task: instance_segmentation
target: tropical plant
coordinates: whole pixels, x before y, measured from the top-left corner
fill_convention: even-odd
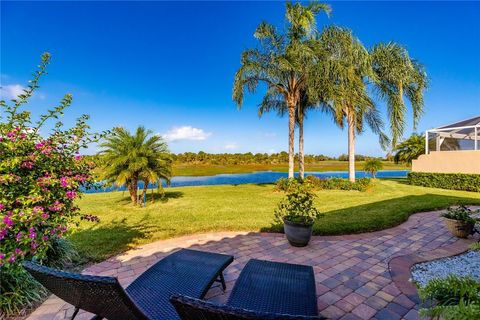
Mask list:
[[[4,100],[0,101],[0,225],[0,310],[7,315],[19,311],[23,306],[41,298],[44,292],[25,272],[21,265],[24,260],[36,259],[41,262],[48,263],[48,251],[52,252],[61,239],[80,218],[90,219],[92,215],[82,215],[75,201],[81,194],[78,189],[88,186],[93,180],[90,174],[93,165],[79,154],[80,150],[87,147],[90,143],[99,139],[99,135],[88,133],[87,116],[83,114],[72,128],[65,129],[61,122],[54,123],[51,133],[47,133],[46,124],[62,116],[65,109],[70,106],[73,97],[67,93],[57,106],[40,115],[38,120],[33,119],[30,111],[23,109],[35,92],[50,60],[50,54],[43,53],[39,67],[27,88],[8,105]],[[50,262],[57,259],[51,256]]]
[[[375,89],[381,98],[387,102],[387,112],[390,125],[391,139],[392,147],[395,148],[399,139],[401,138],[405,130],[407,108],[404,101],[404,97],[408,98],[413,114],[413,124],[415,130],[419,119],[423,112],[424,102],[424,92],[427,87],[427,76],[424,67],[417,61],[411,58],[407,50],[397,43],[390,42],[375,45],[370,52],[373,70],[375,75],[373,79]]]
[[[317,86],[322,88],[323,100],[327,100],[331,111],[335,122],[341,129],[347,126],[348,130],[349,181],[355,182],[355,135],[363,132],[366,123],[374,133],[379,135],[381,144],[386,146],[388,139],[382,130],[383,124],[379,112],[367,91],[368,82],[364,79],[375,78],[369,53],[366,49],[350,30],[339,27],[328,27],[322,33],[318,41],[329,59],[316,71],[320,70],[319,78],[329,78],[321,82],[329,81],[330,85]]]
[[[276,97],[284,101],[288,115],[289,139],[289,166],[288,175],[291,179],[294,175],[294,135],[296,110],[300,102],[302,90],[306,90],[307,81],[311,67],[317,59],[316,43],[313,38],[316,30],[315,16],[321,11],[329,13],[331,9],[328,5],[312,1],[307,7],[297,3],[286,2],[286,18],[287,24],[284,33],[279,33],[273,25],[263,22],[258,26],[254,35],[259,41],[259,49],[247,49],[242,54],[240,67],[235,75],[233,90],[233,99],[237,104],[239,108],[243,105],[244,91],[254,93],[259,83],[263,81],[267,86],[267,95]]]
[[[329,101],[334,113],[334,121],[343,129],[345,121],[348,127],[349,178],[351,182],[355,180],[354,171],[355,134],[363,132],[363,122],[366,122],[373,132],[379,135],[381,145],[384,149],[391,143],[394,148],[405,129],[405,121],[406,107],[404,101],[404,96],[409,100],[413,110],[414,128],[423,110],[423,93],[427,85],[426,74],[423,67],[416,61],[410,58],[406,49],[395,43],[382,44],[375,45],[369,52],[348,29],[339,27],[328,27],[320,37],[319,42],[329,59],[321,65],[319,78],[324,82],[331,82],[331,85],[322,85],[324,100]],[[387,112],[390,120],[391,142],[383,132],[383,122],[372,98],[368,92],[376,91],[379,97],[387,103]]]
[[[468,223],[475,224],[477,220],[471,215],[473,215],[477,213],[480,213],[480,210],[472,210],[466,206],[465,205],[462,205],[458,206],[454,206],[447,208],[446,212],[442,214],[442,216],[448,219],[456,220],[461,221]]]
[[[302,90],[300,93],[300,99],[297,107],[295,111],[295,122],[299,130],[298,144],[299,150],[298,154],[299,170],[299,177],[303,179],[305,175],[305,165],[304,142],[304,122],[308,111],[317,108],[322,105],[320,101],[315,102],[310,99],[306,91]],[[258,113],[260,117],[266,112],[275,110],[280,117],[284,116],[288,112],[288,108],[282,96],[277,94],[273,90],[268,90],[263,99],[261,104],[260,104]]]
[[[162,179],[170,183],[172,160],[167,145],[159,135],[153,135],[152,131],[139,126],[133,135],[124,128],[116,128],[112,130],[112,134],[106,137],[104,142],[100,144],[102,157],[105,164],[103,170],[103,178],[114,185],[119,186],[126,185],[129,192],[132,204],[137,204],[138,200],[137,195],[138,183],[139,179],[144,181],[144,195],[149,182],[156,182],[160,187]]]
[[[395,152],[394,159],[395,163],[406,163],[411,164],[413,160],[418,159],[419,155],[425,154],[425,138],[422,136],[414,133],[407,139],[398,144],[393,150]]]
[[[377,178],[376,177],[377,172],[383,168],[383,165],[381,160],[374,158],[373,158],[365,161],[364,166],[364,171],[370,173],[373,178]]]
[[[275,211],[276,222],[281,223],[285,220],[292,222],[310,225],[314,223],[314,221],[320,217],[320,213],[313,203],[316,196],[311,190],[311,188],[308,183],[299,183],[291,185],[285,197],[278,205]]]
[[[421,317],[429,317],[433,319],[455,320],[466,319],[480,319],[480,283],[470,277],[458,277],[451,275],[444,279],[436,279],[432,280],[423,288],[419,288],[419,294],[422,299],[429,304],[429,308],[424,308],[420,310]]]

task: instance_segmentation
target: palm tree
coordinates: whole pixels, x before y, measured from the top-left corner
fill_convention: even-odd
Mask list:
[[[156,182],[160,185],[162,178],[170,182],[172,161],[167,145],[159,135],[153,135],[152,131],[140,126],[133,135],[124,128],[115,128],[110,136],[106,137],[104,142],[99,145],[102,149],[101,153],[105,164],[103,169],[104,177],[108,182],[113,183],[118,186],[126,185],[129,192],[132,204],[137,204],[137,195],[138,181],[143,180],[146,188],[149,182]]]
[[[414,133],[410,137],[399,144],[394,148],[395,153],[394,158],[395,163],[404,163],[411,164],[412,160],[416,159],[421,155],[425,153],[425,137]]]
[[[407,108],[404,101],[404,96],[409,100],[413,113],[413,122],[415,130],[419,119],[423,112],[424,102],[423,94],[427,86],[427,76],[423,66],[417,61],[410,58],[407,50],[399,44],[393,43],[381,43],[374,46],[370,53],[372,61],[372,67],[375,74],[374,85],[381,98],[385,100],[387,104],[387,111],[390,124],[390,128],[392,139],[392,147],[395,148],[405,129],[405,122]]]
[[[388,117],[390,121],[391,143],[394,149],[405,128],[406,107],[404,101],[404,96],[409,100],[413,110],[414,128],[423,110],[423,94],[427,84],[427,78],[423,67],[416,61],[410,58],[406,49],[396,43],[377,44],[369,53],[350,30],[337,27],[330,27],[323,32],[320,38],[320,44],[328,54],[329,59],[324,63],[328,76],[327,81],[332,82],[334,86],[323,86],[335,114],[335,122],[343,128],[345,119],[348,125],[349,157],[349,181],[355,181],[354,161],[355,143],[355,127],[358,134],[362,131],[362,118],[366,121],[373,132],[379,135],[381,145],[385,148],[390,142],[383,132],[383,124],[380,118],[380,114],[368,92],[370,87],[377,92],[379,97],[386,101]]]
[[[305,171],[304,164],[304,137],[303,128],[304,120],[308,111],[312,109],[317,108],[317,104],[311,102],[305,90],[302,90],[300,94],[300,99],[297,107],[295,111],[295,121],[299,131],[299,175],[303,180]],[[259,106],[258,114],[260,118],[265,112],[267,112],[275,110],[280,117],[283,117],[288,112],[288,108],[282,95],[277,94],[274,90],[268,90]]]
[[[382,164],[381,160],[373,158],[371,159],[367,159],[365,162],[364,167],[364,171],[370,173],[373,179],[374,178],[375,180],[377,172],[383,168],[383,164]]]
[[[327,80],[331,85],[323,87],[322,93],[326,96],[335,122],[340,128],[344,128],[346,123],[348,131],[349,180],[355,182],[355,144],[356,134],[363,133],[365,122],[374,133],[379,135],[382,146],[388,138],[382,133],[383,123],[374,102],[368,95],[366,79],[374,77],[369,53],[356,37],[355,38],[350,30],[338,27],[329,27],[324,30],[319,39],[320,44],[327,53],[329,58],[322,72],[326,72],[328,78]]]
[[[331,9],[328,5],[312,1],[308,6],[303,6],[299,3],[293,4],[287,1],[286,8],[286,15],[287,25],[285,34],[279,33],[274,26],[264,22],[258,26],[254,35],[260,42],[259,49],[248,49],[242,53],[241,65],[235,76],[233,90],[233,99],[239,108],[243,105],[244,90],[254,94],[259,83],[263,82],[268,86],[267,93],[282,98],[286,105],[288,114],[289,140],[289,169],[288,174],[289,178],[293,178],[294,172],[294,143],[295,115],[296,109],[299,104],[302,90],[306,90],[306,85],[310,67],[316,60],[315,42],[313,36],[316,31],[315,16],[322,11],[329,13]]]

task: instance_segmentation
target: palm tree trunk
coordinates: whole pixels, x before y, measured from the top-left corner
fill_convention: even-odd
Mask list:
[[[301,109],[298,115],[299,135],[299,172],[300,178],[304,179],[304,138],[303,133],[304,115]]]
[[[289,124],[288,122],[289,128],[289,155],[288,174],[288,178],[293,178],[294,176],[294,141],[295,119],[295,104],[293,104],[289,103],[288,109],[289,115]]]
[[[350,113],[347,113],[348,127],[348,147],[349,169],[349,181],[354,182],[355,182],[355,120],[354,115]]]
[[[143,180],[144,184],[144,186],[142,196],[142,200],[143,202],[146,198],[147,191],[148,187],[148,182],[147,180]]]
[[[135,205],[137,204],[137,189],[138,181],[135,177],[131,179],[129,185],[128,183],[128,187],[131,199],[132,204]]]

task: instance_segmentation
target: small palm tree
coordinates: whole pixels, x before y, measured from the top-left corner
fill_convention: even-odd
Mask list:
[[[286,104],[288,116],[289,140],[288,146],[289,164],[288,176],[293,179],[294,171],[294,143],[295,117],[296,109],[299,104],[302,90],[306,90],[307,81],[309,70],[316,59],[315,41],[312,41],[316,30],[315,16],[322,11],[329,13],[331,9],[328,5],[312,1],[308,6],[303,6],[299,3],[293,4],[287,1],[286,10],[286,16],[287,24],[285,33],[279,33],[273,25],[263,22],[258,26],[254,35],[260,41],[259,49],[249,49],[243,52],[239,69],[236,73],[233,88],[233,99],[240,109],[243,103],[244,91],[254,93],[259,83],[263,82],[267,85],[269,94],[280,96]]]
[[[103,170],[104,179],[118,186],[126,185],[129,192],[132,204],[137,204],[137,195],[138,181],[143,180],[146,188],[149,182],[156,182],[160,185],[162,179],[170,182],[172,162],[168,147],[161,137],[153,134],[152,130],[146,130],[142,125],[136,129],[135,135],[123,128],[115,128],[110,136],[106,137],[104,142],[99,145],[102,149],[101,154],[105,164]]]
[[[365,162],[364,167],[364,171],[368,173],[370,173],[373,178],[376,178],[376,175],[379,170],[382,170],[383,166],[382,162],[378,159],[373,158],[371,159],[367,159]]]
[[[394,148],[395,153],[394,158],[395,163],[404,163],[411,164],[413,160],[417,159],[421,155],[425,153],[425,138],[422,136],[414,133],[410,137],[399,144]]]

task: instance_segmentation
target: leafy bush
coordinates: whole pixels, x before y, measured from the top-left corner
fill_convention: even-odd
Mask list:
[[[365,161],[364,167],[364,171],[371,174],[372,177],[375,178],[378,171],[382,169],[383,167],[382,161],[379,159],[369,159]]]
[[[473,191],[480,192],[480,174],[465,174],[435,173],[413,172],[408,173],[408,180],[410,184],[415,185],[427,187],[439,188],[456,190]]]
[[[38,121],[32,120],[30,112],[20,110],[38,87],[39,80],[44,73],[51,56],[46,52],[42,57],[41,63],[27,89],[8,105],[5,101],[0,101],[1,112],[0,135],[0,266],[2,277],[2,298],[0,302],[0,308],[8,314],[19,309],[24,302],[37,299],[41,291],[30,289],[31,282],[21,266],[22,260],[35,258],[41,261],[47,258],[47,252],[57,245],[71,224],[79,217],[83,217],[74,202],[80,195],[79,188],[93,181],[90,175],[91,164],[79,155],[80,150],[99,137],[88,132],[87,115],[80,116],[74,127],[64,131],[62,122],[55,123],[49,136],[40,135],[40,131],[49,119],[57,119],[72,102],[72,96],[67,94],[57,107],[40,116]],[[33,291],[25,295],[26,287]]]
[[[371,185],[371,179],[367,178],[361,178],[356,180],[356,182],[350,182],[349,180],[340,178],[333,178],[323,179],[313,176],[306,176],[304,180],[297,178],[293,179],[281,178],[276,182],[275,187],[275,191],[285,191],[287,192],[294,189],[299,185],[304,184],[308,184],[312,190],[348,190],[365,191],[369,189]]]
[[[476,219],[472,217],[472,214],[480,212],[479,210],[474,211],[464,205],[460,205],[460,206],[453,207],[449,207],[447,210],[442,216],[448,219],[450,219],[462,221],[469,223],[475,224],[476,223]]]
[[[311,188],[306,184],[301,184],[299,183],[288,191],[284,199],[279,204],[275,212],[275,219],[280,223],[286,220],[293,222],[306,224],[309,225],[313,223],[320,215],[319,211],[315,208],[314,203],[315,194],[311,192]]]
[[[423,317],[440,318],[446,320],[469,319],[480,319],[480,284],[474,279],[470,277],[457,277],[452,275],[444,279],[435,279],[431,281],[423,288],[419,288],[419,294],[422,299],[430,305],[430,307],[422,309],[420,313]]]
[[[5,293],[0,296],[0,305],[4,314],[13,314],[19,312],[19,308],[32,307],[36,301],[42,300],[48,293],[43,286],[38,283],[27,271],[21,268],[13,272],[9,272],[5,269],[1,268],[0,273],[0,292]],[[78,252],[76,250],[68,240],[61,238],[53,238],[46,252],[45,257],[42,261],[44,265],[60,269],[70,268],[72,264],[77,262],[79,258]]]

